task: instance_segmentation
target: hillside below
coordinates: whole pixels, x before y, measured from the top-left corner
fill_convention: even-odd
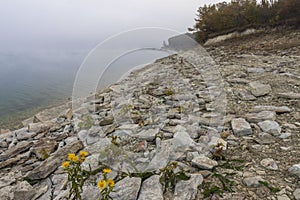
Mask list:
[[[55,200],[68,199],[70,186],[68,176],[62,164],[67,158],[69,153],[76,153],[81,150],[88,151],[88,156],[80,165],[85,171],[93,170],[79,193],[83,199],[101,199],[100,191],[95,184],[103,178],[102,168],[108,167],[113,170],[108,176],[116,182],[111,196],[113,200],[144,199],[172,199],[183,200],[206,199],[237,199],[300,200],[300,34],[300,30],[284,29],[274,29],[213,44],[204,48],[200,46],[159,60],[154,63],[133,72],[126,78],[86,99],[76,108],[71,108],[69,104],[42,112],[24,122],[24,128],[0,134],[0,199],[24,199]],[[167,170],[180,175],[168,187]]]

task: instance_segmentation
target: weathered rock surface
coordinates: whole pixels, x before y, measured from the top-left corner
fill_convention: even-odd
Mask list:
[[[297,191],[300,174],[299,159],[300,124],[299,83],[300,66],[299,49],[300,33],[287,30],[285,34],[275,32],[276,38],[270,33],[240,40],[235,39],[217,46],[207,47],[211,57],[201,48],[160,59],[154,63],[132,73],[118,83],[79,102],[78,110],[71,110],[70,104],[43,111],[24,123],[24,128],[12,131],[0,131],[0,199],[67,199],[70,187],[67,180],[67,175],[60,166],[67,158],[67,154],[83,149],[90,153],[81,167],[100,171],[104,164],[114,170],[108,177],[116,179],[121,172],[146,172],[147,178],[127,177],[117,182],[112,196],[115,199],[280,199],[299,198]],[[159,177],[163,168],[174,161],[178,163],[175,172],[183,171],[191,176],[191,180],[178,182],[167,193],[163,194]],[[101,172],[96,171],[92,178],[84,184],[82,194],[83,199],[100,199],[100,192],[94,182],[103,179]],[[231,193],[225,190],[222,197],[214,193],[204,198],[204,194],[213,184],[222,190],[223,185],[220,179],[230,188],[237,192]],[[270,187],[280,189],[277,193],[270,192]]]
[[[191,175],[190,179],[186,181],[181,181],[176,184],[174,196],[174,200],[180,200],[184,199],[187,200],[191,200],[195,199],[198,191],[198,186],[202,184],[203,180],[203,178],[201,174],[194,174],[192,175]]]
[[[43,179],[50,175],[51,173],[55,171],[58,166],[67,158],[67,154],[71,152],[76,152],[79,150],[83,148],[83,146],[82,142],[78,140],[78,141],[73,142],[58,150],[51,156],[44,161],[37,167],[35,168],[26,175],[26,178],[32,181]]]
[[[214,169],[212,168],[218,165],[218,163],[217,162],[209,158],[202,155],[201,155],[197,157],[196,157],[191,161],[192,165],[193,165],[201,169],[209,170]]]
[[[132,178],[126,177],[117,183],[115,188],[115,192],[112,192],[111,195],[112,198],[118,200],[133,200],[137,199],[139,190],[140,190],[141,180],[140,178]]]
[[[266,120],[275,120],[276,118],[276,113],[271,111],[261,111],[263,112],[255,113],[250,113],[246,114],[246,118],[248,122],[252,122],[255,123]]]
[[[245,119],[241,118],[236,118],[238,119],[233,119],[231,122],[231,124],[234,134],[238,136],[250,135],[252,134],[252,130],[250,125]]]
[[[269,120],[265,120],[267,121],[259,122],[258,124],[260,127],[264,132],[269,133],[275,136],[279,136],[281,133],[281,128],[277,122]]]
[[[255,176],[257,177],[253,177],[245,178],[243,179],[243,183],[248,187],[257,187],[261,186],[260,181],[264,181],[262,182],[266,181],[259,176]]]
[[[277,93],[278,97],[289,99],[300,99],[300,93],[296,93],[290,92],[288,93],[278,93],[278,95]]]
[[[294,175],[298,176],[300,179],[300,164],[296,164],[294,165],[288,169],[289,172]]]
[[[158,175],[154,175],[149,178],[145,180],[142,184],[139,195],[138,200],[153,200],[151,199],[163,200],[163,191],[162,186],[159,180],[160,178],[160,176]]]
[[[271,86],[267,84],[262,84],[258,82],[251,82],[250,84],[249,82],[250,89],[251,87],[251,92],[254,96],[258,97],[266,95],[270,93],[271,91]]]

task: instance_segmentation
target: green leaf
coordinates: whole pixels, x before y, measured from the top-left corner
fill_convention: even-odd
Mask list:
[[[176,178],[180,180],[189,180],[190,178],[190,177],[186,175],[183,171],[179,171],[181,172],[176,173]]]

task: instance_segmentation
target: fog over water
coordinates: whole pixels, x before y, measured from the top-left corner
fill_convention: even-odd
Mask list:
[[[219,1],[199,0],[127,0],[121,1],[113,0],[107,1],[97,0],[0,0],[0,24],[1,28],[0,37],[0,128],[8,127],[7,123],[16,122],[31,115],[38,110],[64,101],[71,96],[73,83],[78,69],[86,56],[96,45],[115,34],[140,27],[160,27],[174,30],[180,33],[186,32],[188,27],[193,27],[197,9],[200,5]],[[132,55],[115,63],[115,68],[127,66],[126,71],[129,65],[138,65],[149,62],[154,59],[167,55],[166,53],[152,52]],[[151,37],[161,37],[156,35],[148,36],[144,39],[151,42]],[[137,64],[132,60],[138,60]],[[112,71],[112,77],[116,71]]]

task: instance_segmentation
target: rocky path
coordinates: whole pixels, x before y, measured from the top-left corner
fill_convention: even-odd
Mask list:
[[[136,71],[122,81],[88,98],[78,108],[67,109],[53,119],[49,113],[45,112],[36,116],[25,128],[0,135],[0,199],[66,199],[68,195],[67,175],[60,165],[70,152],[77,152],[83,149],[90,153],[82,165],[86,170],[90,166],[92,170],[98,169],[100,163],[112,168],[111,178],[117,178],[120,172],[128,173],[151,172],[152,176],[147,178],[139,177],[127,177],[116,183],[115,190],[112,194],[113,199],[246,199],[300,199],[300,46],[283,47],[288,38],[300,42],[300,32],[291,31],[283,35],[274,32],[276,40],[267,41],[268,34],[248,40],[225,42],[216,46],[207,47],[209,54],[200,48],[159,60],[141,70]],[[191,179],[178,181],[174,188],[164,194],[158,171],[174,161],[178,163],[177,171],[184,171]],[[83,199],[100,199],[100,193],[94,182],[101,179],[101,173],[97,173],[86,182],[82,194]],[[222,144],[222,151],[217,147]],[[273,49],[269,50],[272,42]]]

